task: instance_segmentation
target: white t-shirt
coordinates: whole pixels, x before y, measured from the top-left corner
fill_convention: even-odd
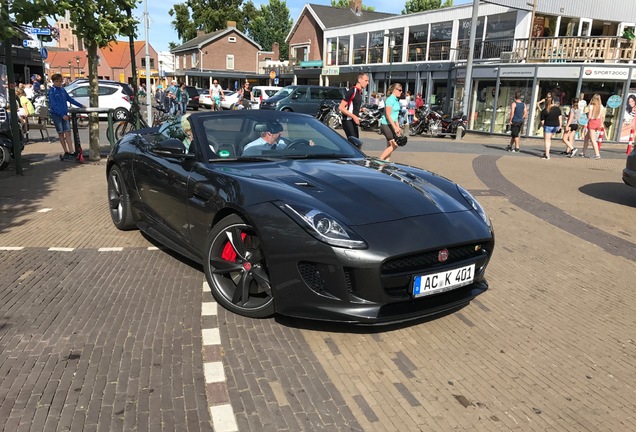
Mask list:
[[[222,87],[218,84],[216,86],[214,85],[213,84],[210,90],[212,98],[213,97],[220,97],[222,89]]]

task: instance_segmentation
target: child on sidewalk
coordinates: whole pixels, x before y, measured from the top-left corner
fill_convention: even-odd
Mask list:
[[[76,156],[71,138],[70,126],[67,102],[69,102],[77,107],[84,108],[84,106],[68,95],[66,91],[63,87],[63,78],[61,74],[57,73],[52,75],[52,81],[53,85],[49,90],[49,94],[50,114],[54,124],[64,151],[63,158],[71,158]]]

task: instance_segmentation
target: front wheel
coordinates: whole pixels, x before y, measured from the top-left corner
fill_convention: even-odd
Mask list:
[[[10,162],[11,158],[11,150],[3,146],[0,146],[0,170],[3,170],[7,168]]]
[[[111,218],[115,226],[121,230],[130,230],[137,227],[133,219],[129,195],[125,185],[123,174],[121,170],[118,166],[113,166],[108,175],[108,199]]]
[[[260,240],[253,227],[245,223],[238,215],[230,215],[219,222],[207,236],[204,266],[204,271],[213,295],[216,300],[227,309],[242,316],[257,318],[265,318],[274,314],[274,299],[265,257]]]
[[[131,131],[135,129],[135,124],[131,122],[126,121],[118,124],[115,129],[115,139],[118,140]]]

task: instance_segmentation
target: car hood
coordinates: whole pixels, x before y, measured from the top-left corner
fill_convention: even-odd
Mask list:
[[[356,160],[287,160],[279,162],[252,164],[247,169],[231,170],[245,181],[253,182],[252,190],[259,191],[250,201],[269,201],[298,202],[314,206],[322,211],[326,211],[352,226],[433,214],[468,211],[468,204],[459,192],[455,184],[445,178],[423,170],[403,165],[382,162],[376,159]]]

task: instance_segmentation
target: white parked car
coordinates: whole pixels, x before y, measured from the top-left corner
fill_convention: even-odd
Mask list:
[[[113,81],[98,80],[98,102],[99,108],[110,108],[115,109],[120,108],[124,108],[129,111],[131,107],[131,101],[132,89],[130,89],[131,95],[127,94],[126,88],[127,84]],[[87,80],[78,80],[65,87],[68,94],[80,103],[86,106],[90,106],[89,95],[89,84]],[[123,118],[116,118],[116,120],[125,120],[125,113]],[[121,109],[116,115],[121,115]]]
[[[224,98],[221,102],[221,107],[226,110],[234,109],[235,105],[238,101],[238,99],[240,95],[238,92],[230,91],[224,91]]]
[[[282,87],[270,86],[255,86],[252,88],[251,109],[259,109],[262,101],[267,99],[277,93]]]

